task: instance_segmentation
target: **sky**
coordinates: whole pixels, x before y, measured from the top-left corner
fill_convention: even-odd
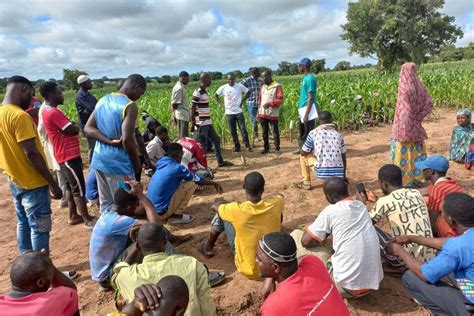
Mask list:
[[[341,30],[340,25],[346,22],[347,0],[242,0],[238,1],[178,0],[11,0],[0,2],[0,77],[7,77],[18,74],[33,80],[55,78],[61,80],[63,68],[84,70],[94,78],[110,77],[124,77],[132,73],[139,73],[146,76],[177,75],[182,69],[192,73],[206,70],[225,72],[238,69],[244,71],[253,66],[267,66],[275,69],[281,60],[295,62],[306,56],[312,59],[325,58],[327,67],[333,67],[338,61],[347,60],[354,64],[376,63],[371,59],[363,59],[356,55],[350,56],[347,51],[348,44],[340,38]],[[464,37],[455,44],[462,47],[474,40],[474,0],[446,0],[443,12],[456,18],[455,22],[464,31]]]

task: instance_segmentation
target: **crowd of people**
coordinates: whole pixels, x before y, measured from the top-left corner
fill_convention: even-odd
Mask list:
[[[114,291],[115,315],[216,315],[216,308],[210,294],[212,288],[225,280],[224,271],[211,271],[204,263],[189,255],[181,254],[178,247],[193,236],[172,234],[165,225],[186,225],[195,219],[186,210],[193,196],[205,186],[212,186],[219,194],[224,191],[207,160],[207,153],[214,152],[218,168],[232,166],[222,155],[220,138],[213,126],[208,89],[213,81],[208,73],[201,74],[198,86],[188,98],[189,74],[183,70],[171,92],[170,110],[173,120],[164,124],[176,124],[179,136],[172,141],[165,126],[145,112],[140,113],[138,101],[148,88],[142,75],[134,74],[119,83],[117,90],[97,100],[91,93],[91,79],[83,74],[76,79],[80,87],[75,97],[79,121],[75,123],[57,107],[65,102],[60,85],[48,80],[39,87],[44,103],[35,98],[32,82],[21,76],[10,77],[0,111],[0,166],[7,176],[17,215],[17,240],[19,255],[12,264],[10,274],[12,291],[0,296],[0,313],[7,315],[77,315],[80,311],[74,271],[59,271],[50,259],[51,199],[61,200],[60,206],[69,210],[69,225],[81,224],[90,231],[89,256],[91,276],[100,291]],[[426,88],[418,77],[415,64],[406,62],[401,68],[389,161],[377,171],[382,198],[358,184],[356,195],[350,194],[347,176],[346,145],[333,116],[317,102],[317,77],[310,73],[311,61],[305,57],[298,64],[303,75],[298,103],[299,145],[294,153],[299,155],[302,181],[294,184],[297,190],[314,190],[313,181],[319,181],[328,204],[305,229],[284,232],[284,198],[280,192],[265,193],[265,177],[256,170],[246,174],[243,181],[246,201],[218,201],[210,208],[214,213],[207,238],[198,245],[198,251],[209,260],[220,255],[213,250],[220,235],[224,233],[238,272],[252,280],[261,280],[264,301],[260,308],[261,315],[350,315],[344,299],[358,299],[378,290],[384,275],[400,277],[407,292],[414,300],[435,314],[469,315],[474,309],[474,200],[455,179],[446,176],[451,163],[463,163],[469,173],[474,159],[474,132],[469,108],[457,112],[457,125],[453,131],[448,157],[427,154],[424,142],[428,138],[421,121],[432,111],[433,102]],[[259,139],[258,128],[260,124],[263,144],[262,154],[270,154],[270,132],[276,154],[280,155],[279,108],[284,103],[283,87],[273,79],[269,69],[260,74],[259,68],[251,68],[249,77],[238,83],[232,73],[212,97],[223,107],[232,137],[234,153],[242,150],[240,138],[246,151],[252,151]],[[85,178],[79,136],[85,135],[89,149],[89,170]],[[243,106],[245,101],[251,122],[253,143],[246,127]],[[98,218],[89,213],[90,202],[96,204],[101,212]],[[143,169],[150,178],[146,191],[141,181]],[[141,115],[145,129],[141,134],[137,123]],[[389,222],[389,232],[378,225],[385,220]]]

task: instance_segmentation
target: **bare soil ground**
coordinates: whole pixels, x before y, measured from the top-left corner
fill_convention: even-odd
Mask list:
[[[220,255],[210,260],[204,258],[197,252],[197,244],[206,238],[212,213],[209,206],[216,200],[222,197],[229,201],[246,199],[241,185],[245,174],[254,170],[262,173],[266,180],[266,192],[281,192],[285,195],[284,228],[289,231],[309,224],[327,204],[319,182],[313,191],[303,191],[293,188],[292,183],[300,180],[298,156],[290,154],[297,144],[284,140],[281,155],[270,154],[263,156],[259,154],[260,146],[252,153],[245,154],[247,163],[243,166],[240,155],[234,154],[229,150],[224,150],[224,157],[237,164],[233,167],[218,170],[216,178],[224,187],[225,193],[220,197],[209,187],[192,198],[188,212],[196,216],[196,220],[190,224],[171,228],[177,234],[193,233],[194,239],[177,248],[183,253],[194,256],[206,263],[212,269],[225,269],[227,278],[224,284],[212,290],[212,295],[220,315],[230,315],[234,314],[255,315],[261,303],[259,292],[262,283],[248,280],[237,272],[230,252],[222,236],[219,241],[216,249]],[[81,313],[85,315],[103,315],[114,310],[112,293],[102,293],[90,278],[88,255],[90,234],[80,226],[68,226],[67,221],[67,210],[58,210],[58,201],[53,201],[53,230],[51,236],[52,257],[55,264],[62,270],[76,270],[81,274],[77,281],[80,299]],[[388,161],[388,155],[391,125],[384,125],[357,132],[345,132],[345,139],[348,149],[348,174],[351,184],[351,192],[355,192],[355,183],[364,182],[367,188],[381,194],[377,181],[377,170]],[[407,297],[399,279],[386,275],[379,290],[359,300],[346,301],[353,315],[429,315]],[[16,219],[12,201],[5,176],[0,175],[0,241],[3,254],[0,259],[0,293],[6,293],[10,290],[9,275],[10,264],[17,255],[16,239],[15,235]],[[452,127],[456,124],[454,110],[438,110],[424,125],[428,133],[427,148],[429,154],[447,154]],[[472,195],[474,191],[474,173],[456,164],[451,164],[449,175],[457,180]],[[211,166],[216,163],[211,156]],[[99,213],[95,208],[92,212]]]

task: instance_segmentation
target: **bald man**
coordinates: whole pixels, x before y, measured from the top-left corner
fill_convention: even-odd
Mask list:
[[[14,200],[17,217],[17,242],[20,253],[34,250],[38,251],[42,249],[49,251],[49,237],[51,229],[51,208],[50,193],[57,199],[62,198],[62,192],[58,185],[51,175],[46,164],[44,152],[34,123],[31,117],[25,110],[28,106],[32,97],[32,83],[27,79],[20,76],[14,76],[9,79],[4,99],[0,108],[0,166],[8,177],[9,186]]]
[[[85,127],[85,132],[90,136],[97,140],[91,165],[92,169],[96,170],[98,186],[101,214],[111,208],[113,204],[113,197],[115,192],[118,188],[118,181],[126,181],[134,179],[136,173],[140,172],[142,165],[138,153],[138,147],[135,138],[135,133],[138,111],[136,101],[146,92],[147,84],[143,76],[136,74],[131,74],[125,81],[118,91],[120,93],[110,93],[101,98],[97,104],[95,109],[88,121]]]

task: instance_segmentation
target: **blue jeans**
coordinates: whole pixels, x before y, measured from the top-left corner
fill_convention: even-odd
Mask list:
[[[256,103],[247,103],[247,108],[250,120],[251,120],[252,124],[254,137],[258,137],[258,124],[257,119],[258,107]]]
[[[10,188],[14,201],[17,217],[17,243],[20,253],[33,250],[38,251],[45,249],[49,254],[49,238],[52,224],[51,219],[51,204],[49,187],[45,186],[38,188],[29,190],[21,188],[11,181],[9,181]]]
[[[234,149],[240,150],[240,145],[239,138],[237,132],[237,124],[239,128],[242,135],[243,141],[245,146],[249,149],[250,145],[248,134],[247,131],[245,124],[245,118],[243,113],[238,113],[240,114],[226,114],[226,116],[231,134],[233,139],[234,145]]]
[[[226,221],[222,220],[218,214],[215,214],[215,215],[211,221],[211,226],[213,230],[220,233],[224,232],[226,236],[227,240],[232,252],[233,256],[235,256],[235,240],[236,232],[234,226],[230,223]]]

